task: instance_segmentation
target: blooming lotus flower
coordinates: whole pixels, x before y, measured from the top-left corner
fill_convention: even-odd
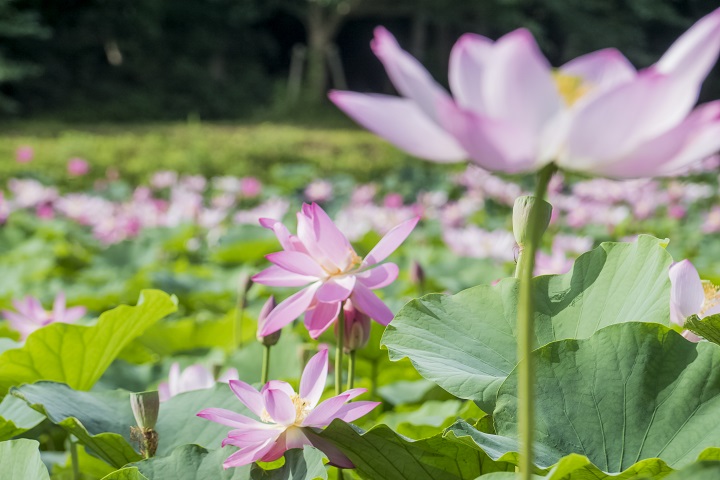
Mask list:
[[[16,311],[6,310],[2,310],[2,315],[9,323],[11,328],[19,332],[22,340],[26,339],[29,334],[43,327],[52,323],[74,323],[86,313],[86,308],[81,306],[66,308],[65,294],[61,291],[55,298],[52,311],[46,311],[39,300],[33,297],[28,296],[21,300],[14,300],[12,303]]]
[[[685,325],[685,320],[692,315],[696,315],[701,318],[720,313],[720,292],[718,287],[706,281],[701,281],[698,272],[688,259],[674,264],[670,267],[669,274],[671,282],[671,298],[670,305],[671,321],[681,326]],[[689,340],[697,342],[701,338],[687,330],[683,332],[683,336]]]
[[[28,163],[33,160],[34,154],[34,149],[29,146],[22,146],[17,148],[15,153],[16,155],[16,161],[19,163]]]
[[[202,365],[196,364],[190,366],[186,368],[181,372],[179,363],[174,362],[171,366],[167,382],[161,382],[158,387],[158,390],[161,402],[167,401],[174,396],[184,392],[211,388],[218,382],[227,383],[232,380],[238,380],[238,371],[234,368],[229,368],[216,381],[212,372]]]
[[[81,158],[73,158],[68,161],[67,169],[68,173],[72,176],[82,176],[88,173],[90,168],[89,163],[85,160]]]
[[[334,446],[317,435],[317,430],[330,424],[335,419],[351,422],[373,410],[380,402],[365,401],[347,402],[366,392],[363,388],[352,389],[318,403],[325,387],[328,367],[328,350],[322,350],[311,358],[304,370],[297,394],[287,382],[273,380],[264,385],[260,391],[241,381],[235,380],[230,381],[230,387],[238,398],[260,421],[226,409],[209,408],[199,412],[198,416],[233,428],[221,445],[233,445],[241,449],[229,456],[223,464],[225,468],[243,466],[259,460],[269,462],[279,459],[287,450],[311,445],[323,451],[332,464],[344,468],[353,468],[353,463]]]
[[[393,312],[371,291],[391,284],[398,276],[398,266],[392,263],[378,264],[395,250],[407,237],[418,222],[419,216],[405,221],[388,232],[364,259],[359,257],[345,236],[336,226],[322,208],[316,204],[304,204],[301,211],[297,213],[298,225],[297,236],[291,234],[281,222],[270,219],[260,219],[261,225],[274,231],[284,250],[266,256],[274,265],[253,276],[253,282],[271,286],[288,287],[307,286],[278,305],[268,316],[259,334],[264,336],[276,331],[305,313],[305,324],[313,338],[317,337],[331,325],[338,315],[341,303],[350,298],[356,308],[383,325],[387,325],[393,319]]]
[[[674,43],[658,62],[638,72],[618,50],[606,49],[583,55],[553,71],[528,30],[518,29],[494,41],[478,35],[467,34],[460,38],[452,50],[449,69],[450,96],[411,55],[401,49],[394,37],[383,28],[377,28],[371,45],[401,97],[333,91],[329,98],[358,123],[413,155],[436,162],[454,162],[468,158],[485,169],[510,173],[535,171],[552,161],[566,169],[619,178],[670,175],[720,150],[720,102],[712,102],[693,109],[702,83],[716,61],[720,47],[720,12],[720,8],[700,20]]]

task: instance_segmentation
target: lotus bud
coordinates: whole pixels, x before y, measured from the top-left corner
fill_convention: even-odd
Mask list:
[[[137,442],[140,446],[140,453],[146,458],[153,457],[158,447],[158,434],[154,429],[158,417],[160,401],[158,391],[147,391],[149,392],[131,393],[130,398],[131,407],[137,426],[131,427],[131,439]]]
[[[530,214],[534,204],[539,200],[536,197],[532,196],[521,196],[516,199],[513,208],[513,232],[517,243],[522,249],[530,237]],[[536,210],[540,218],[540,226],[543,234],[549,225],[552,214],[552,205],[540,199]]]
[[[420,264],[420,263],[415,260],[413,260],[410,267],[410,271],[409,274],[411,283],[421,286],[423,286],[425,281],[425,274],[424,270]]]
[[[352,301],[348,299],[344,305],[345,328],[344,333],[344,351],[349,352],[360,349],[366,346],[369,340],[371,327],[371,318],[353,306]]]
[[[265,336],[261,336],[259,333],[262,329],[266,320],[270,313],[276,306],[274,296],[270,296],[262,308],[259,315],[258,320],[257,340],[264,345],[269,347],[275,345],[279,341],[281,334],[281,329],[269,335]]]

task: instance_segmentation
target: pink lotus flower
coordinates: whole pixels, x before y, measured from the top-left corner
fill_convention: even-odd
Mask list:
[[[21,146],[16,149],[16,161],[19,163],[28,163],[33,160],[34,155],[34,151],[32,147],[28,146]]]
[[[167,382],[161,382],[158,386],[160,401],[163,402],[178,394],[190,391],[212,388],[218,382],[227,383],[232,380],[238,380],[238,371],[234,368],[229,368],[216,380],[211,371],[202,365],[196,364],[190,366],[186,368],[181,372],[179,363],[174,362],[171,366]]]
[[[355,307],[351,300],[347,300],[343,306],[345,322],[344,335],[344,351],[349,352],[364,348],[367,344],[369,340],[371,331],[371,319],[366,315],[357,309]],[[337,331],[337,322],[335,327]]]
[[[55,298],[52,311],[45,311],[40,301],[34,297],[28,296],[21,300],[14,300],[12,303],[16,311],[6,310],[2,310],[2,315],[9,323],[11,328],[19,332],[22,340],[26,339],[32,332],[52,323],[74,323],[86,314],[86,308],[81,306],[66,308],[65,294],[61,291]]]
[[[245,177],[240,180],[240,196],[247,198],[252,198],[256,197],[261,194],[262,188],[262,184],[257,178],[253,177]]]
[[[421,158],[439,162],[454,162],[468,158],[487,170],[512,173],[535,171],[552,161],[566,169],[619,178],[670,175],[720,150],[720,102],[712,102],[693,109],[702,83],[716,61],[720,47],[720,12],[719,8],[702,19],[677,40],[655,65],[638,72],[617,49],[605,49],[579,57],[553,71],[528,30],[518,29],[494,41],[478,35],[466,34],[455,44],[450,57],[449,80],[452,98],[411,55],[401,49],[394,37],[382,27],[376,29],[372,47],[402,97],[333,91],[329,98],[357,122],[404,150]]]
[[[363,416],[378,406],[380,402],[360,401],[345,403],[366,392],[363,388],[351,389],[318,404],[325,387],[328,367],[328,350],[322,350],[311,358],[303,372],[298,393],[286,382],[273,380],[264,385],[260,391],[241,381],[230,381],[230,387],[238,398],[260,421],[248,417],[232,411],[218,408],[209,408],[199,412],[198,416],[233,428],[221,444],[239,447],[239,451],[229,456],[223,464],[225,468],[243,466],[259,460],[269,462],[279,459],[287,450],[312,445],[325,453],[332,464],[344,468],[354,468],[352,462],[333,445],[317,435],[318,430],[330,424],[335,419],[351,422]]]
[[[703,282],[695,268],[689,260],[684,260],[674,264],[670,267],[669,274],[671,282],[671,296],[670,305],[671,321],[683,327],[686,319],[692,315],[696,315],[701,318],[720,313],[720,294],[718,288],[707,281]],[[682,335],[689,340],[696,342],[701,339],[692,332],[685,330]]]
[[[288,230],[281,222],[270,219],[261,219],[261,225],[274,231],[284,250],[266,256],[274,265],[252,277],[254,282],[270,286],[289,287],[307,286],[278,305],[268,316],[260,334],[264,336],[278,330],[305,313],[305,324],[312,338],[316,338],[332,324],[338,315],[341,303],[350,298],[355,307],[385,326],[393,319],[393,312],[371,291],[389,285],[398,277],[398,266],[392,263],[377,265],[392,253],[407,237],[418,222],[418,217],[405,221],[388,232],[363,260],[359,257],[345,236],[336,226],[322,208],[316,204],[304,205],[298,215],[298,236],[291,235]]]
[[[89,163],[85,160],[81,158],[73,158],[68,161],[67,169],[68,173],[72,176],[83,176],[89,172]]]

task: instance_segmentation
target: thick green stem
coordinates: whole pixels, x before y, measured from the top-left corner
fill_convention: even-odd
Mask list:
[[[520,286],[517,324],[518,338],[518,346],[517,357],[519,364],[518,395],[519,401],[519,409],[518,413],[521,455],[520,462],[521,479],[530,480],[532,476],[533,464],[534,396],[534,366],[530,360],[530,356],[533,349],[534,327],[534,309],[532,291],[532,282],[535,259],[535,255],[545,228],[540,210],[540,201],[545,198],[549,182],[556,168],[552,163],[539,172],[534,196],[536,200],[532,206],[529,217],[529,237],[518,260],[518,275]]]
[[[335,389],[336,395],[340,395],[342,388],[343,357],[345,321],[344,308],[344,301],[340,307],[340,312],[337,321],[336,357],[335,360]]]
[[[269,372],[270,354],[271,346],[267,345],[263,345],[263,355],[261,375],[261,382],[263,385],[267,383],[269,379]]]
[[[357,351],[353,350],[349,352],[348,370],[347,389],[349,390],[354,388],[355,371],[356,361],[356,352]]]
[[[78,454],[77,449],[77,444],[74,440],[72,434],[68,439],[69,446],[71,459],[72,471],[72,475],[73,480],[80,480],[80,470]]]

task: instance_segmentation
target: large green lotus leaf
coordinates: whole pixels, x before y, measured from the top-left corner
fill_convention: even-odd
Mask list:
[[[440,435],[416,441],[401,436],[385,425],[379,425],[362,434],[355,427],[336,419],[320,436],[332,442],[348,456],[356,467],[356,471],[363,479],[406,480],[435,480],[472,479],[484,473],[514,470],[514,466],[501,462],[495,462],[480,450],[444,438]]]
[[[170,456],[158,457],[138,462],[107,476],[102,480],[141,480],[145,479],[158,480],[303,480],[328,479],[327,472],[323,463],[323,454],[314,448],[294,449],[285,453],[283,467],[271,470],[264,470],[256,464],[223,470],[223,461],[236,450],[227,448],[209,451],[197,445],[184,445],[175,449]]]
[[[6,440],[18,435],[34,427],[44,420],[45,416],[29,407],[25,402],[13,396],[7,395],[0,403],[0,441]]]
[[[50,478],[48,471],[41,459],[39,449],[39,442],[27,439],[18,439],[4,442],[0,442],[0,478],[10,480],[20,479],[45,480],[49,480]]]
[[[6,351],[0,355],[0,393],[7,391],[10,387],[39,380],[52,380],[66,383],[77,390],[86,390],[90,389],[121,351],[135,338],[160,319],[176,310],[176,303],[174,298],[159,290],[146,290],[141,293],[137,306],[122,305],[101,315],[95,326],[84,326],[59,323],[53,324],[36,331],[29,336],[24,346]]]
[[[701,319],[696,315],[689,317],[686,321],[684,327],[696,334],[716,344],[720,344],[720,314],[709,316]]]
[[[717,480],[720,476],[720,462],[716,461],[702,461],[688,466],[666,477],[665,480]]]
[[[494,286],[477,286],[451,296],[434,294],[412,301],[401,309],[382,337],[392,360],[409,357],[420,374],[458,397],[477,401],[484,410],[493,410],[497,390],[516,365],[516,324],[519,282],[511,277]],[[669,279],[667,271],[672,259],[657,238],[642,236],[634,243],[605,243],[580,257],[568,274],[536,277],[533,284],[536,311],[536,346],[567,338],[587,338],[602,327],[623,322],[656,322],[669,325]]]
[[[130,442],[130,427],[135,424],[130,406],[129,392],[121,391],[82,392],[74,390],[66,385],[52,382],[40,382],[15,388],[12,393],[46,415],[50,421],[61,426],[74,435],[100,458],[117,468],[141,459]],[[219,448],[223,439],[230,429],[225,426],[197,417],[196,413],[205,408],[214,407],[230,409],[242,413],[248,413],[226,384],[217,384],[214,388],[187,392],[178,395],[161,404],[156,429],[159,435],[158,456],[168,455],[176,447],[193,442],[212,448]]]

